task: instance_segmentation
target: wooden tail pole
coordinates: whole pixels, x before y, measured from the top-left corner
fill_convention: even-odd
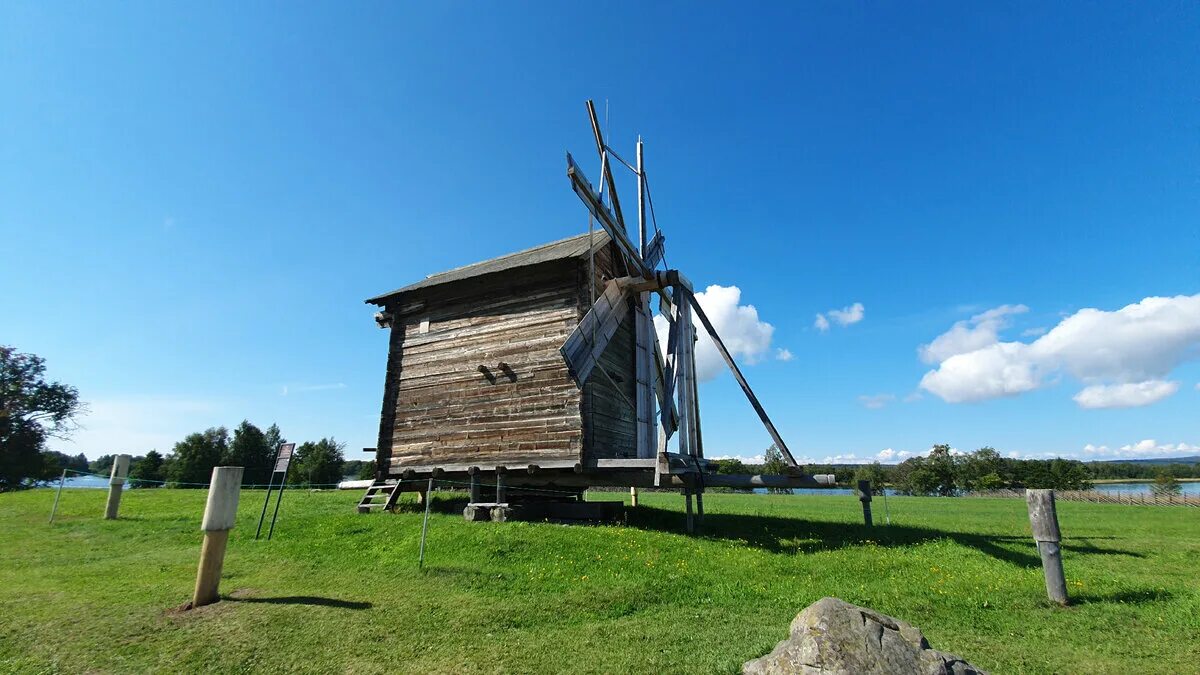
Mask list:
[[[1056,511],[1054,491],[1047,489],[1026,489],[1026,498],[1032,532],[1037,545],[1042,562],[1048,596],[1055,603],[1065,606],[1069,603],[1062,561],[1060,544],[1061,538]]]
[[[865,525],[868,527],[873,527],[871,508],[872,494],[871,484],[869,480],[858,480],[857,485],[858,497],[862,504]]]
[[[128,454],[116,455],[113,462],[105,513],[105,519],[113,520],[117,518],[124,485],[128,474],[131,458]]]
[[[741,387],[775,443],[791,466],[795,468],[798,464],[755,395],[707,316],[691,291],[685,290],[685,294],[715,345]]]
[[[201,528],[204,535],[194,593],[190,607],[195,608],[218,601],[218,591],[229,532],[234,527],[244,467],[214,467]]]

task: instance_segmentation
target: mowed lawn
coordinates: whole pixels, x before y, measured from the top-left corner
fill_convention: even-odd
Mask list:
[[[287,492],[273,541],[252,538],[264,493],[245,490],[226,560],[221,603],[186,613],[175,609],[190,598],[198,558],[204,491],[140,490],[126,493],[120,521],[104,521],[101,490],[65,490],[56,524],[47,525],[52,489],[0,495],[0,672],[289,671],[326,672],[737,672],[742,662],[771,650],[797,612],[822,596],[836,596],[907,620],[921,627],[933,644],[998,673],[1198,672],[1200,661],[1200,509],[1059,503],[1066,572],[1075,605],[1065,609],[1049,606],[1022,500],[889,498],[892,526],[884,526],[884,503],[876,499],[876,528],[863,528],[859,503],[852,497],[709,494],[704,535],[684,535],[679,494],[648,494],[625,526],[568,526],[540,523],[465,523],[453,494],[435,501],[424,571],[416,567],[422,514],[408,504],[402,513],[355,514],[358,492]]]

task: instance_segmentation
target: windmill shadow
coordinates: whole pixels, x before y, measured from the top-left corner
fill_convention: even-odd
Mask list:
[[[948,539],[996,559],[1026,568],[1040,568],[1041,562],[1031,537],[957,532],[921,527],[898,525],[868,527],[863,524],[825,522],[776,516],[716,513],[706,513],[699,536],[734,541],[777,554],[806,554],[868,544],[888,547],[909,546],[941,539]],[[648,530],[677,533],[683,532],[682,517],[679,512],[651,507],[639,507],[629,511],[629,525]],[[1103,549],[1090,544],[1076,544],[1068,542],[1062,546],[1066,550],[1079,553],[1144,557],[1141,553],[1117,549]]]

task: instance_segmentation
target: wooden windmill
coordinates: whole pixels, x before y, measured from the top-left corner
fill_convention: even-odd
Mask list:
[[[426,490],[431,479],[470,486],[470,513],[531,507],[520,500],[559,495],[577,505],[584,490],[593,486],[672,487],[685,491],[690,526],[693,495],[700,515],[704,487],[797,487],[829,484],[831,476],[804,476],[695,297],[688,277],[665,266],[665,239],[655,223],[640,139],[636,167],[624,161],[604,142],[592,103],[587,104],[601,166],[599,191],[590,184],[569,154],[567,172],[572,187],[591,214],[589,232],[443,272],[366,300],[380,308],[375,321],[390,332],[376,459],[376,477],[358,507],[363,512],[394,506],[401,492]],[[695,372],[696,329],[692,315],[708,333],[793,471],[785,476],[719,475],[704,455]],[[630,241],[613,177],[614,161],[632,170],[638,181],[638,245]],[[665,353],[660,348],[653,322],[652,299],[670,327]],[[668,440],[678,435],[678,451],[668,451]]]

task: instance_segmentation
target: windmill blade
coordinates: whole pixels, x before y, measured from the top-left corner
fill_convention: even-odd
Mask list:
[[[568,337],[560,349],[571,376],[580,388],[584,385],[612,337],[630,312],[630,298],[634,292],[636,282],[641,281],[633,276],[609,281],[604,292]]]
[[[674,433],[678,425],[678,414],[675,402],[668,392],[665,384],[667,375],[664,366],[664,360],[657,338],[654,343],[654,357],[657,374],[656,383],[656,392],[658,400],[660,413],[660,421],[667,439]]]
[[[644,277],[653,276],[643,262],[634,245],[630,242],[624,229],[606,206],[602,204],[600,198],[569,152],[567,156],[568,167],[567,174],[574,190],[610,237],[617,245],[623,256],[629,263],[633,272]]]
[[[687,300],[680,299],[676,300],[689,302],[716,346],[721,355],[730,369],[777,446],[792,467],[798,467],[797,463],[738,367],[718,334],[693,294],[684,288],[683,293]]]
[[[664,256],[665,252],[665,237],[659,230],[647,245],[647,251],[643,261],[645,266],[650,269],[655,269]]]
[[[598,155],[604,160],[606,145],[599,124],[593,101],[589,99],[586,104],[597,147]],[[606,179],[613,208],[616,218],[616,222],[624,232],[626,230],[614,179],[610,170],[607,174],[601,177],[602,181]]]

